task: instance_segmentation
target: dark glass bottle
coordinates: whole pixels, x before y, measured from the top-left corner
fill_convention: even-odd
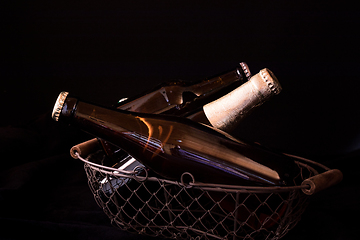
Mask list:
[[[183,108],[178,111],[170,113],[166,111],[162,114],[169,114],[173,115],[180,114],[180,116],[185,117],[197,122],[203,123],[228,132],[235,128],[240,121],[244,118],[255,108],[259,106],[275,95],[281,93],[281,87],[277,79],[271,71],[267,69],[262,69],[260,72],[252,77],[245,83],[223,96],[211,102],[203,104],[205,103],[201,100],[195,99],[194,101],[190,102]],[[108,147],[108,154],[115,152],[115,148],[110,149],[111,145],[105,146],[104,147]],[[185,113],[181,114],[183,109],[186,109]]]
[[[197,82],[192,82],[178,81],[162,83],[150,91],[146,92],[134,97],[128,99],[126,98],[121,99],[114,107],[119,109],[136,112],[153,113],[162,113],[166,112],[175,115],[179,115],[194,109],[195,106],[203,105],[218,98],[246,82],[251,75],[250,71],[246,63],[241,62],[239,67],[233,70],[209,79],[204,80]],[[192,104],[190,108],[188,104],[194,101],[196,99],[197,104]]]
[[[162,83],[151,90],[131,98],[124,98],[114,105],[115,108],[125,110],[136,112],[151,113],[176,115],[177,116],[193,114],[200,111],[201,111],[202,106],[219,98],[248,81],[251,76],[250,70],[248,66],[245,62],[241,62],[237,68],[206,80],[195,82],[189,82],[179,81]],[[103,140],[104,139],[99,139],[106,154],[116,162],[122,160],[118,157],[123,155],[123,151],[119,148],[110,143]],[[207,123],[206,117],[199,122]],[[199,120],[199,113],[197,117]]]
[[[289,157],[266,150],[256,145],[250,145],[242,142],[221,131],[185,118],[164,115],[137,113],[121,110],[115,110],[101,107],[96,105],[81,101],[76,98],[69,96],[67,92],[61,92],[54,107],[53,115],[54,119],[77,127],[91,134],[106,140],[121,148],[154,172],[165,178],[179,180],[184,172],[190,172],[197,182],[219,183],[241,185],[282,185],[291,184],[291,180],[297,171],[297,167]]]

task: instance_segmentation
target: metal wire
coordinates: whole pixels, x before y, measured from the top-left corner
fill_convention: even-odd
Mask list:
[[[266,187],[256,186],[244,186],[234,185],[216,184],[212,184],[196,182],[185,183],[181,178],[180,182],[163,179],[160,180],[170,184],[174,184],[179,185],[185,187],[196,187],[201,188],[204,190],[219,191],[223,192],[225,188],[229,192],[239,192],[237,191],[248,192],[284,192],[293,190],[297,190],[306,189],[310,186],[298,185],[292,186],[274,187],[270,186]],[[147,171],[143,171],[146,173],[146,176],[137,176],[138,171],[130,171],[120,170],[116,168],[109,167],[99,164],[93,162],[83,158],[77,153],[74,154],[78,157],[78,159],[89,165],[93,169],[102,173],[119,177],[133,178],[139,181],[156,181],[159,179],[155,177],[149,177]],[[309,166],[305,165],[308,169],[309,168],[315,175],[319,173],[313,168]],[[300,165],[304,163],[297,162]],[[189,172],[188,175],[192,176]]]
[[[96,155],[90,155],[85,159],[78,155],[79,159],[84,162],[84,166],[88,179],[89,186],[97,203],[103,210],[113,224],[121,229],[135,233],[175,239],[279,239],[296,225],[307,205],[308,197],[300,191],[308,186],[301,186],[301,181],[319,173],[307,163],[298,162],[299,174],[294,179],[294,186],[288,187],[273,187],[237,186],[191,182],[187,183],[182,180],[178,182],[155,177],[143,169],[134,169],[134,171],[125,171],[98,164],[100,156],[105,155],[101,153]],[[145,175],[140,175],[140,171]]]

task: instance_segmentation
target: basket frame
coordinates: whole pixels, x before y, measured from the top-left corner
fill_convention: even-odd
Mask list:
[[[88,177],[88,182],[91,190],[97,203],[109,217],[113,225],[127,231],[146,235],[177,239],[258,239],[259,235],[262,239],[278,239],[282,237],[297,224],[308,203],[308,197],[302,191],[307,189],[310,186],[300,184],[292,186],[279,187],[273,186],[264,187],[260,186],[245,186],[203,183],[196,182],[190,173],[184,173],[179,181],[174,181],[150,176],[146,170],[141,168],[136,168],[132,171],[127,171],[102,165],[94,162],[90,154],[85,158],[76,153],[79,160],[84,161],[84,168]],[[149,202],[153,201],[154,199],[142,202],[145,206],[139,207],[139,211],[133,216],[122,217],[128,213],[124,212],[125,205],[117,206],[117,213],[111,212],[108,205],[114,203],[112,198],[105,203],[99,195],[98,183],[94,185],[94,177],[97,173],[108,178],[108,183],[112,179],[131,179],[137,182],[142,186],[153,183],[157,184],[161,187],[161,191],[165,193],[161,200],[157,199],[156,202],[164,202],[163,206],[157,209],[160,215],[158,215],[145,224],[141,221],[135,220],[139,216],[144,215],[142,208],[150,208]],[[201,209],[204,213],[201,217],[193,216],[188,206],[182,206],[182,209],[177,212],[169,206],[173,202],[179,202],[177,198],[181,193],[185,193],[189,195],[188,191],[200,192],[199,200],[205,195],[210,195],[218,193],[225,194],[225,197],[218,202],[213,200],[214,206],[221,205],[221,201],[230,196],[235,203],[235,211],[225,212],[221,207],[214,207],[219,212],[226,215],[223,220],[215,224],[219,225],[219,228],[224,227],[228,222],[229,218],[233,220],[231,230],[227,229],[228,232],[222,235],[213,229],[208,230],[202,222],[209,214],[213,218],[211,210]],[[255,214],[251,213],[244,223],[237,219],[238,209],[242,209],[248,203],[246,199],[253,198],[260,202],[259,195],[267,196],[264,201],[258,208],[255,208],[255,212],[264,205],[270,208],[270,204],[266,203],[269,199],[275,196],[283,201],[277,208],[273,209],[274,214],[270,216],[279,218],[278,226],[270,231],[265,229],[266,223],[274,221],[271,217],[265,219],[262,226],[252,232],[246,232],[243,234],[241,228],[251,226],[248,222],[254,218],[258,221],[261,219]],[[299,174],[299,179],[304,180],[313,175],[320,174],[315,168],[319,168],[322,172],[330,169],[325,166],[308,159],[292,156],[296,158],[299,168],[308,169],[307,176],[303,176],[302,169]],[[189,215],[194,222],[189,225],[181,218],[184,211]],[[158,216],[161,216],[166,225],[157,226],[154,219]],[[174,194],[167,190],[168,187],[177,189],[180,193]],[[280,206],[288,206],[280,216]],[[139,176],[137,175],[140,170],[145,171],[145,176]],[[192,178],[192,181],[188,182],[184,181],[185,176]],[[158,198],[157,193],[153,193],[154,198]],[[282,199],[283,193],[288,197]],[[137,188],[132,193],[136,195]],[[245,195],[245,200],[240,201]],[[162,216],[165,212],[168,216]],[[197,201],[195,197],[193,201]]]

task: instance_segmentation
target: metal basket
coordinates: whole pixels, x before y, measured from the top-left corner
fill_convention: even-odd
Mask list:
[[[313,181],[307,181],[320,173],[330,169],[312,161],[300,158],[296,162],[299,169],[298,175],[293,179],[295,185],[291,187],[265,187],[201,184],[191,181],[186,183],[185,179],[191,178],[191,173],[184,173],[180,182],[171,181],[152,176],[152,173],[144,168],[138,167],[132,171],[125,171],[103,165],[103,161],[106,156],[101,150],[90,154],[85,158],[81,157],[79,153],[75,153],[76,157],[83,161],[90,188],[98,205],[102,208],[113,224],[123,230],[135,233],[177,239],[278,239],[282,237],[297,224],[308,203],[308,195],[314,192]]]

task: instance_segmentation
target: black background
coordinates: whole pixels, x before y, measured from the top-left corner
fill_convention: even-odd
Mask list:
[[[89,190],[82,163],[69,158],[69,147],[91,137],[56,124],[50,117],[53,105],[60,91],[68,91],[82,98],[104,105],[111,105],[124,96],[132,96],[162,82],[180,79],[188,81],[202,79],[233,69],[242,61],[247,62],[253,74],[266,67],[275,73],[283,87],[281,94],[259,108],[243,121],[233,135],[287,152],[310,158],[343,171],[344,179],[342,183],[313,197],[300,223],[283,239],[356,239],[359,211],[359,189],[357,180],[360,143],[359,110],[359,19],[357,7],[344,2],[310,1],[231,1],[212,3],[205,1],[133,1],[129,3],[118,1],[78,1],[67,3],[63,1],[10,1],[0,4],[1,26],[0,107],[1,111],[0,146],[1,159],[0,176],[0,239],[19,239],[24,235],[41,239],[152,239],[147,237],[129,234],[112,227],[102,210],[98,208]]]

